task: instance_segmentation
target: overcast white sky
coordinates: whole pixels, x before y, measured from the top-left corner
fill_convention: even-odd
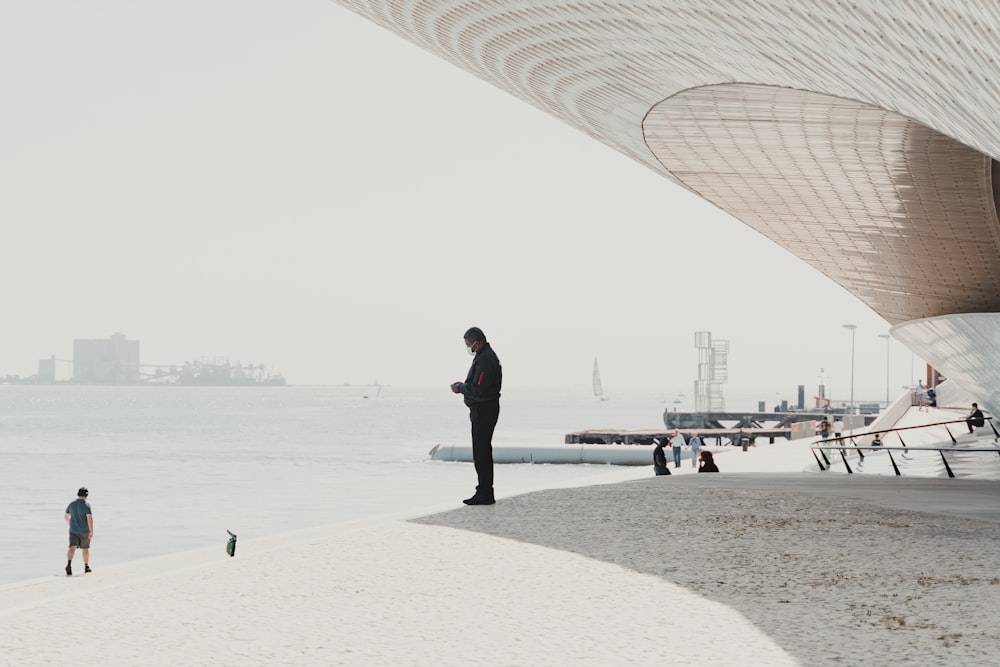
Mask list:
[[[168,364],[209,356],[269,365],[294,384],[355,383],[442,386],[463,377],[469,363],[460,334],[471,324],[482,327],[503,359],[506,386],[589,386],[592,361],[598,356],[606,389],[645,387],[689,394],[698,369],[693,332],[703,329],[731,342],[729,391],[792,399],[798,383],[813,391],[823,367],[835,398],[849,398],[851,340],[842,323],[857,323],[855,400],[885,398],[887,324],[844,290],[769,241],[643,166],[327,0],[47,1],[0,4],[0,217],[5,232],[0,272],[4,296],[0,374],[35,374],[39,358],[71,359],[73,338],[104,338],[117,331],[141,342],[142,362]],[[893,340],[890,359],[892,393],[912,380],[911,353]]]

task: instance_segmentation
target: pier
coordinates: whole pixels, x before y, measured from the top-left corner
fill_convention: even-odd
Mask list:
[[[663,421],[668,429],[727,429],[734,425],[736,428],[755,429],[763,428],[765,424],[771,424],[778,428],[790,428],[793,423],[814,420],[818,422],[825,418],[832,420],[837,416],[846,417],[846,415],[820,411],[762,412],[743,411],[735,412],[677,412],[666,410],[663,415]]]
[[[666,431],[645,430],[593,429],[567,433],[564,440],[565,444],[591,444],[652,445],[654,437],[665,442],[676,428],[688,439],[695,432],[707,443],[713,440],[715,445],[738,445],[745,438],[751,446],[759,438],[767,438],[772,445],[776,438],[794,439],[814,436],[816,424],[825,418],[843,417],[846,429],[869,425],[877,415],[840,415],[820,411],[774,412],[675,412],[667,410],[663,416]],[[855,425],[847,423],[856,420]]]
[[[564,444],[585,444],[652,445],[655,437],[665,444],[674,431],[595,429],[568,433],[565,437]],[[708,445],[713,438],[717,446],[725,444],[738,444],[742,437],[748,438],[748,444],[752,444],[760,437],[767,437],[772,445],[775,438],[790,438],[793,429],[773,427],[743,428],[726,428],[678,429],[688,440],[694,432]]]

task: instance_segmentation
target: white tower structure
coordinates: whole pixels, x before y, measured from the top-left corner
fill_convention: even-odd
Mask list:
[[[716,413],[725,411],[725,402],[723,386],[728,380],[728,362],[729,340],[713,340],[711,332],[695,332],[695,346],[698,351],[698,378],[695,382],[695,412]]]

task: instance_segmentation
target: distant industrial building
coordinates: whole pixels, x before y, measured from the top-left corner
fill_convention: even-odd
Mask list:
[[[54,383],[56,379],[56,359],[53,354],[49,359],[42,359],[38,361],[38,367],[37,380],[41,383]]]
[[[136,340],[128,341],[124,334],[116,333],[108,339],[74,339],[73,382],[85,384],[128,385],[139,383],[140,355],[140,342]]]

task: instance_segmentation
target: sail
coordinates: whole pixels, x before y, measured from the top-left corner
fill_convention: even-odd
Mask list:
[[[592,379],[593,383],[593,389],[594,395],[602,400],[606,400],[604,393],[599,371],[598,362],[595,356]]]

